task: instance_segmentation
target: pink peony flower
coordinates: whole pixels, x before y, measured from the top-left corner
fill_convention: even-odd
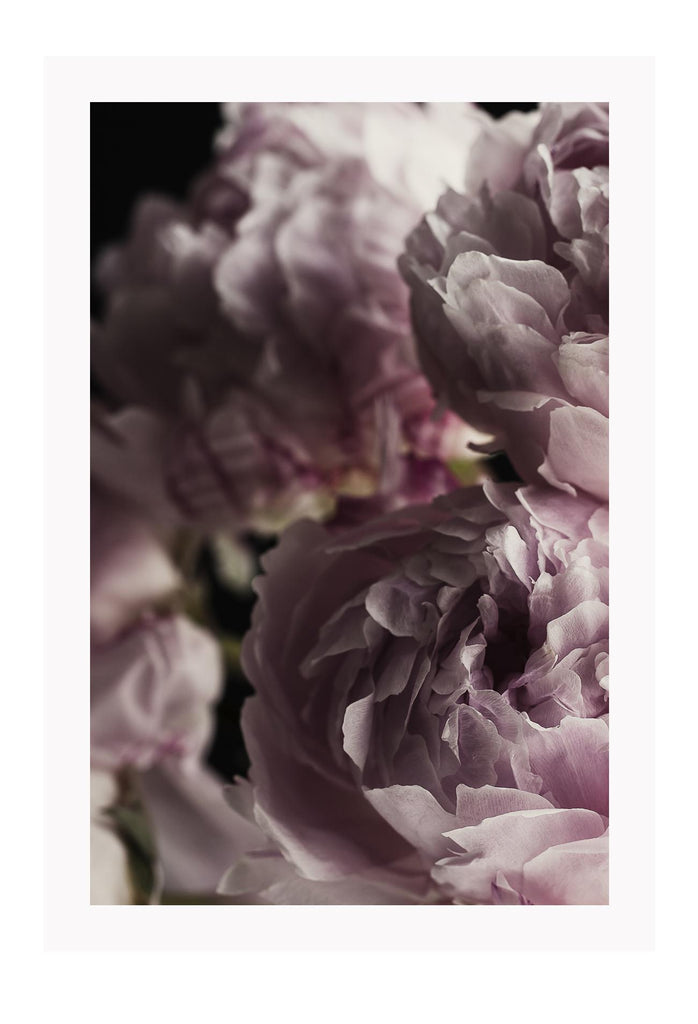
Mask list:
[[[231,867],[223,890],[278,902],[602,903],[607,901],[608,749],[607,700],[608,624],[607,509],[589,496],[572,497],[550,487],[487,484],[394,513],[336,536],[309,521],[292,526],[265,560],[266,575],[256,582],[259,599],[243,650],[243,665],[257,692],[243,709],[243,729],[251,761],[252,788],[232,792],[237,813],[255,820],[266,838]]]
[[[167,755],[197,761],[207,741],[211,725],[211,706],[221,690],[222,670],[217,645],[210,635],[180,615],[154,609],[173,595],[180,581],[161,543],[145,521],[123,504],[96,490],[92,497],[91,538],[91,609],[92,631],[91,670],[91,755],[93,765],[104,770],[116,770],[127,765],[145,769]]]
[[[375,499],[387,509],[412,499],[414,478],[429,479],[414,463],[465,457],[467,442],[477,436],[450,412],[437,415],[431,391],[417,364],[410,327],[407,291],[395,264],[408,231],[446,185],[462,181],[470,144],[486,118],[473,108],[453,104],[423,108],[408,104],[251,104],[229,109],[216,163],[183,206],[150,197],[138,205],[129,242],[104,256],[99,275],[109,300],[105,321],[95,332],[93,366],[113,406],[99,421],[93,437],[93,464],[96,477],[165,521],[182,521],[209,528],[252,529],[272,533],[302,515],[325,519],[342,497]],[[433,493],[456,482],[444,471]]]
[[[91,763],[96,779],[114,779],[114,774],[126,770],[136,783],[152,825],[166,889],[213,894],[221,875],[233,856],[244,851],[250,826],[227,811],[222,791],[222,781],[203,763],[213,731],[213,712],[223,682],[220,652],[213,636],[183,616],[167,609],[180,582],[162,544],[144,520],[128,506],[97,490],[93,492],[91,535],[92,584],[91,603]],[[120,848],[116,837],[100,834],[93,850],[96,901],[104,902],[102,879]],[[128,902],[120,889],[119,902]]]
[[[93,764],[105,769],[114,769],[128,765],[144,770],[167,756],[197,762],[207,744],[212,726],[212,706],[219,694],[222,683],[222,670],[218,649],[213,637],[182,616],[151,616],[143,618],[122,635],[107,644],[93,647],[91,670],[91,747]]]
[[[422,364],[438,395],[468,422],[495,435],[494,448],[503,448],[525,482],[545,481],[572,494],[582,490],[605,501],[608,494],[608,111],[600,105],[566,104],[544,106],[542,113],[507,119],[486,129],[473,149],[465,194],[447,192],[411,235],[401,265],[412,290],[412,308]]]

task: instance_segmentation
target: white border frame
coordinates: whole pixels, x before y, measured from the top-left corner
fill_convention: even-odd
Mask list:
[[[46,946],[52,950],[537,950],[645,950],[653,947],[653,765],[652,604],[635,590],[640,552],[644,586],[652,586],[653,296],[653,61],[649,58],[227,58],[48,58],[46,62],[46,194],[47,564],[46,779]],[[89,450],[88,339],[89,251],[89,103],[93,101],[344,100],[610,100],[611,108],[612,243],[611,247],[612,399],[611,432],[611,638],[613,701],[611,752],[611,903],[609,907],[90,907],[89,902],[88,782],[89,736],[89,663],[87,633],[89,598]],[[638,248],[638,209],[646,213]]]

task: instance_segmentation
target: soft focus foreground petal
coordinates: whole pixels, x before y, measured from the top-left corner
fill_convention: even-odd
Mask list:
[[[134,902],[126,847],[119,838],[106,812],[117,801],[118,789],[114,776],[106,772],[92,771],[90,778],[91,805],[90,848],[90,904],[95,905],[130,905]]]
[[[222,779],[201,763],[184,764],[169,758],[140,775],[140,784],[147,813],[152,823],[158,856],[163,868],[165,888],[174,892],[214,894],[223,873],[233,860],[258,840],[258,830],[226,805]]]

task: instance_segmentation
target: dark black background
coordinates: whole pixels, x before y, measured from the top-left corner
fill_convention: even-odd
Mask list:
[[[133,203],[142,193],[153,192],[184,199],[192,181],[210,162],[214,135],[221,124],[220,107],[214,103],[145,103],[92,103],[90,113],[91,135],[91,256],[92,262],[105,246],[126,236]],[[208,760],[226,779],[245,774],[249,765],[239,726],[241,705],[252,690],[238,669],[231,668],[227,674],[225,690],[217,708],[217,727]],[[222,632],[242,635],[249,623],[254,598],[233,594],[218,579],[210,550],[203,550],[197,569],[208,593],[208,615]],[[532,110],[538,105],[532,103],[478,103],[496,118],[514,110]],[[499,479],[517,479],[504,455],[490,459],[491,469]],[[91,290],[91,316],[99,318],[102,311],[101,297],[94,285]],[[250,538],[260,552],[269,545],[259,538]]]

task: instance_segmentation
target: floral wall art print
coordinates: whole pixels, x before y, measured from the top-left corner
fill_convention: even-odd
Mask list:
[[[91,458],[91,903],[582,905],[608,903],[608,209],[608,104],[356,103],[92,104],[93,309]]]

